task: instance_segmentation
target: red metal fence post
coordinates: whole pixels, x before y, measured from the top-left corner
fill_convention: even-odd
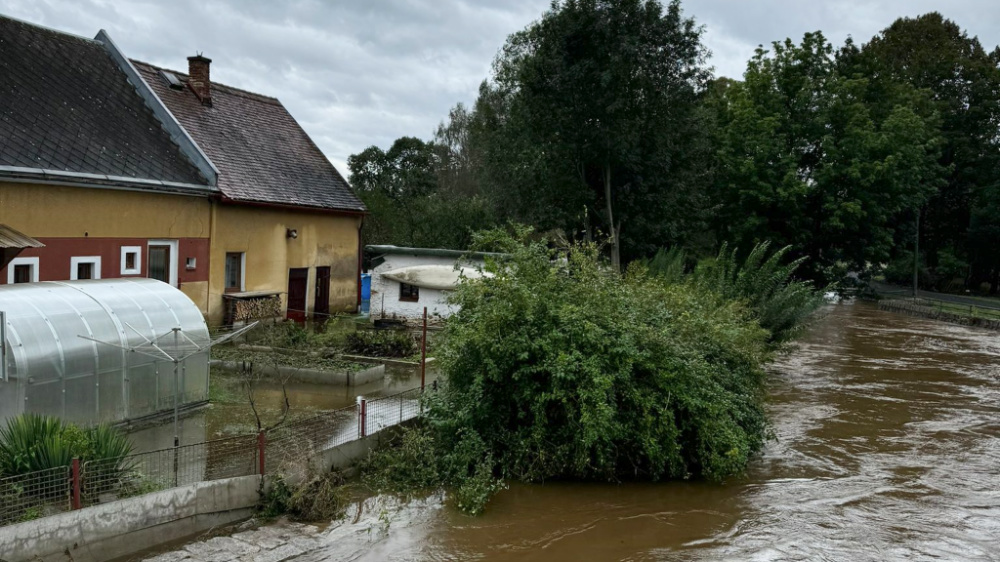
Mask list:
[[[71,475],[72,479],[72,509],[75,510],[81,509],[81,479],[80,462],[78,458],[73,458],[72,461]]]
[[[258,450],[259,474],[263,476],[265,473],[265,460],[266,438],[265,433],[261,430],[258,434],[257,444]]]
[[[360,404],[360,413],[359,426],[360,434],[362,438],[367,436],[367,423],[366,400],[362,397]]]
[[[424,307],[423,312],[423,325],[421,347],[421,391],[424,391],[425,382],[426,360],[426,350],[427,328],[427,307]]]

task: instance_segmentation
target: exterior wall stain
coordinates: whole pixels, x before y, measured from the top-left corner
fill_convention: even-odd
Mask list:
[[[330,313],[355,310],[357,303],[357,263],[360,220],[358,216],[308,211],[296,211],[265,207],[218,204],[215,211],[214,236],[211,261],[209,323],[215,325],[221,322],[223,311],[225,256],[226,252],[245,252],[245,291],[273,291],[282,293],[283,306],[287,306],[288,270],[292,268],[308,268],[307,309],[311,315],[315,305],[316,267],[331,266]],[[298,237],[289,239],[288,230],[294,230]]]

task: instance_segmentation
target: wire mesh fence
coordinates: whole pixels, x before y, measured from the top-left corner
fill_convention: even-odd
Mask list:
[[[72,505],[71,467],[67,466],[20,475],[0,479],[0,526],[35,519],[70,509]]]
[[[359,430],[360,436],[370,435],[390,426],[399,424],[419,416],[422,412],[422,391],[419,387],[411,390],[380,398],[365,401],[365,410],[359,421]]]
[[[265,471],[270,474],[281,473],[287,475],[298,474],[304,476],[307,471],[306,460],[317,452],[333,448],[357,439],[358,405],[353,405],[277,427],[268,432],[266,436]]]
[[[258,438],[256,434],[231,437],[190,445],[148,452],[121,458],[84,462],[81,475],[81,503],[85,506],[107,502],[170,488],[194,483],[255,474],[259,473],[258,460]]]
[[[423,412],[422,389],[416,388],[401,393],[359,402],[352,406],[320,414],[276,427],[263,434],[241,435],[111,459],[97,460],[0,479],[0,526],[29,520],[76,508],[86,507],[195,483],[256,474],[307,474],[309,458],[320,452],[334,448],[420,416]]]

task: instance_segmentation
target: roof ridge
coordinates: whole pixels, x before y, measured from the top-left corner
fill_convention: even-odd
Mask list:
[[[81,40],[97,45],[101,45],[102,43],[96,39],[56,29],[19,18],[3,14],[0,14],[0,19],[5,19],[42,30],[48,32]]]
[[[212,81],[212,89],[219,88],[228,93],[278,105],[282,105],[278,98],[238,88],[217,82]],[[190,77],[187,73],[159,66],[143,61],[136,59],[130,59],[133,63],[144,65],[150,68],[161,71],[170,72],[186,81]]]

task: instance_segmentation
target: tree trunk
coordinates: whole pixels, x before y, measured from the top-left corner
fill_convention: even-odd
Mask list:
[[[919,272],[919,247],[920,225],[920,211],[918,208],[915,223],[916,225],[914,241],[914,251],[913,274],[913,287],[912,285],[913,298],[916,299],[919,294],[918,290]]]
[[[611,168],[610,163],[606,163],[604,173],[604,185],[610,236],[612,245],[611,250],[611,258],[612,266],[616,272],[621,272],[620,261],[620,247],[619,234],[620,228],[615,225],[613,214],[611,179]]]

